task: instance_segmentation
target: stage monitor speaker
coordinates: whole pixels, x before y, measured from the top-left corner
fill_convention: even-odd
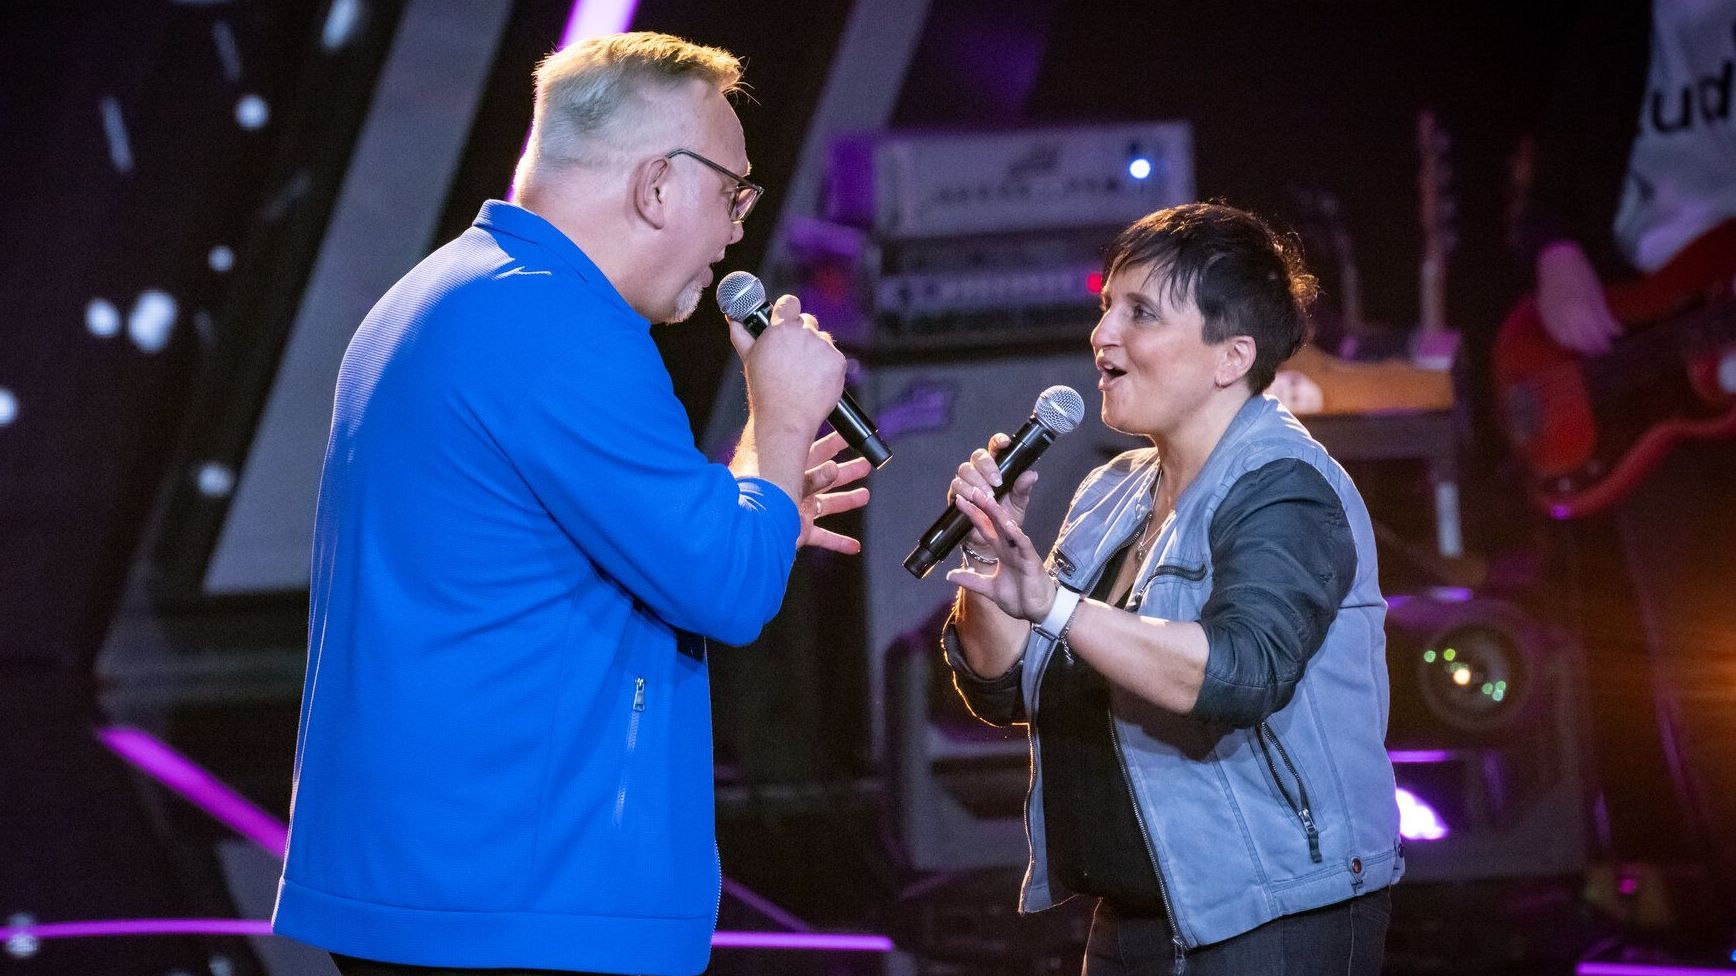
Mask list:
[[[1059,438],[1037,463],[1040,479],[1024,526],[1039,550],[1047,553],[1076,486],[1091,470],[1139,441],[1105,428],[1098,418],[1097,374],[1088,345],[1089,322],[1079,325],[1077,349],[1041,354],[1012,354],[989,350],[915,362],[868,364],[864,381],[858,385],[858,397],[877,420],[894,453],[893,460],[869,479],[875,501],[864,510],[862,559],[866,582],[869,717],[873,758],[884,759],[887,747],[887,655],[898,638],[952,599],[956,589],[945,581],[945,571],[958,562],[955,556],[936,567],[926,579],[917,580],[902,565],[924,531],[945,506],[948,486],[959,464],[998,431],[1013,432],[1031,415],[1037,396],[1050,385],[1065,384],[1079,391],[1086,401],[1086,417],[1076,430]]]
[[[906,865],[914,870],[951,872],[998,868],[1015,869],[1024,866],[1029,855],[1022,810],[1030,779],[1027,740],[1024,727],[994,727],[976,719],[958,696],[935,639],[950,610],[944,603],[894,643],[887,657],[889,721],[888,777],[895,828]]]
[[[1564,635],[1533,620],[1511,604],[1454,590],[1425,595],[1390,597],[1387,627],[1392,706],[1388,737],[1406,830],[1407,881],[1454,882],[1516,877],[1560,877],[1578,874],[1585,867],[1587,804],[1582,771],[1587,741],[1581,649]]]

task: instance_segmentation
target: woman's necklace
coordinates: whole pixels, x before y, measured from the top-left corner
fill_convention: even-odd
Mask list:
[[[1155,517],[1160,506],[1159,501],[1160,489],[1153,492],[1152,505],[1141,525],[1134,549],[1136,564],[1142,564],[1161,531],[1161,526],[1157,524]],[[1162,484],[1160,475],[1158,486]]]
[[[1155,519],[1156,510],[1155,506],[1146,516],[1141,525],[1140,532],[1134,547],[1135,559],[1136,564],[1143,563],[1155,540],[1156,534],[1151,532]]]

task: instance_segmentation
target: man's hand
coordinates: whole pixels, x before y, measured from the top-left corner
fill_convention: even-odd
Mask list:
[[[826,474],[827,460],[838,448],[814,455],[813,434],[836,405],[843,390],[845,360],[811,315],[803,314],[795,296],[785,295],[774,305],[769,324],[756,340],[738,323],[730,321],[731,341],[743,358],[750,414],[731,467],[738,475],[758,476],[779,486],[803,511],[803,544],[812,536],[830,542],[843,539],[823,530],[816,536],[812,526],[815,507],[823,509],[827,502],[818,496],[829,484],[838,483],[839,471]],[[831,479],[810,489],[815,467],[819,469],[818,479]]]
[[[1561,240],[1549,244],[1538,254],[1536,268],[1538,312],[1546,333],[1560,346],[1584,355],[1598,355],[1608,351],[1613,340],[1623,332],[1609,309],[1602,285],[1585,253],[1575,241]]]
[[[803,431],[804,444],[836,405],[844,389],[845,359],[811,315],[802,312],[799,300],[793,295],[783,295],[773,306],[770,323],[756,340],[738,323],[730,321],[731,342],[743,360],[750,406],[762,433],[771,425],[786,425]]]
[[[809,546],[852,555],[861,552],[861,543],[857,540],[817,526],[817,519],[861,508],[868,503],[870,492],[865,486],[846,491],[833,490],[859,481],[873,469],[867,459],[859,457],[841,464],[832,459],[847,445],[840,434],[832,432],[814,443],[809,452],[802,497],[798,504],[803,525],[797,546]]]

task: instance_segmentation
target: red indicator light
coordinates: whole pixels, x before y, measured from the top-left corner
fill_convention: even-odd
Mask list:
[[[1101,293],[1103,285],[1103,276],[1101,272],[1090,272],[1086,278],[1086,290],[1089,294],[1096,295]]]

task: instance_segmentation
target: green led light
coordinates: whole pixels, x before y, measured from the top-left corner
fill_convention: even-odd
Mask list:
[[[1446,648],[1443,653],[1442,656],[1444,660],[1450,662],[1454,660],[1456,656],[1456,650],[1452,648]]]
[[[1430,649],[1424,652],[1423,659],[1426,663],[1434,663],[1436,659],[1436,653],[1434,650]]]
[[[1495,683],[1496,690],[1503,691],[1507,688],[1507,683],[1503,680]]]
[[[1498,702],[1502,701],[1504,697],[1504,691],[1497,689],[1491,696],[1494,702]]]
[[[1481,692],[1486,695],[1490,695],[1493,693],[1495,686],[1491,683],[1485,682],[1481,688]]]

